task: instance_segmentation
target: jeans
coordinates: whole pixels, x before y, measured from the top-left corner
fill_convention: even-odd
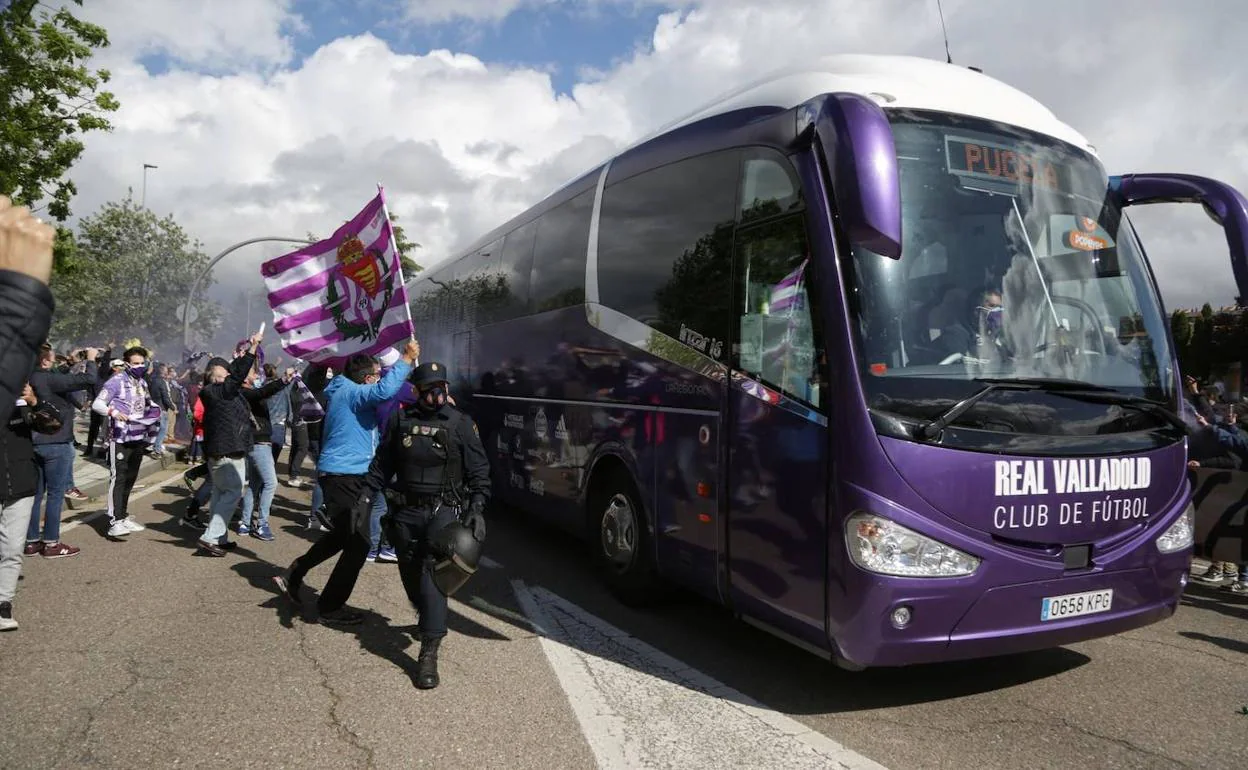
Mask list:
[[[169,410],[162,410],[159,425],[159,429],[154,442],[153,449],[154,453],[162,453],[164,450],[164,440],[168,434],[169,422]]]
[[[37,474],[37,484],[30,521],[26,534],[27,542],[41,541],[50,544],[59,542],[61,518],[66,493],[73,484],[73,464],[76,454],[71,442],[48,444],[35,444],[34,448]],[[40,526],[40,510],[44,511],[42,532]],[[46,496],[46,507],[42,504]]]
[[[14,596],[22,567],[25,542],[24,535],[27,529],[33,506],[34,497],[27,497],[6,505],[0,505],[0,602],[11,602]]]
[[[271,427],[271,452],[275,466],[277,460],[286,441],[286,425],[274,424]]]
[[[268,526],[271,506],[277,486],[277,475],[273,454],[269,445],[258,443],[249,452],[247,487],[243,494],[242,507],[242,525],[251,526],[252,516],[256,497],[260,498],[257,515],[257,526]]]
[[[207,529],[202,538],[206,542],[215,543],[225,536],[228,530],[228,523],[232,519],[234,510],[244,492],[247,457],[213,457],[208,460],[211,475],[212,489],[210,504],[210,519]]]
[[[373,501],[370,513],[370,544],[371,550],[375,551],[379,549],[382,536],[380,520],[383,515],[387,512],[388,508],[387,501],[383,492],[378,492]]]
[[[209,503],[213,489],[212,478],[209,476],[204,479],[202,484],[192,493],[192,498],[197,511]]]

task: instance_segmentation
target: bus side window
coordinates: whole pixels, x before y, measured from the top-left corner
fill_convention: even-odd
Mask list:
[[[595,191],[591,188],[542,215],[537,221],[536,238],[530,282],[530,305],[532,313],[541,313],[585,303],[585,263]]]
[[[743,224],[798,210],[802,207],[800,183],[791,164],[778,151],[762,148],[749,148],[744,157],[739,206],[739,219]]]
[[[826,389],[820,373],[825,350],[815,320],[811,293],[809,252],[803,215],[799,213],[739,228],[735,251],[739,334],[735,367],[740,371],[796,399],[819,409],[825,407]]]
[[[601,207],[597,265],[600,302],[671,339],[664,347],[678,357],[689,349],[721,362],[726,359],[732,323],[731,288],[731,250],[741,163],[739,150],[733,149],[687,158],[619,180],[608,178]]]

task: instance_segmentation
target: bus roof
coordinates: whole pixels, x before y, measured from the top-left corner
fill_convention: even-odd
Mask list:
[[[886,108],[920,109],[962,114],[1017,126],[1064,141],[1096,155],[1096,150],[1081,133],[1057,118],[1050,109],[1026,93],[978,71],[936,60],[911,56],[863,54],[842,54],[820,57],[774,71],[754,81],[723,94],[678,119],[664,125],[613,155],[618,157],[673,130],[709,117],[744,109],[764,107],[791,109],[823,93],[848,92],[869,96]],[[432,267],[437,270],[485,244],[513,221],[519,220],[546,200],[598,173],[606,160],[546,194],[542,200]],[[420,281],[420,274],[407,283]]]
[[[623,153],[672,130],[711,116],[749,107],[775,107],[789,109],[823,93],[848,92],[870,96],[884,107],[933,110],[967,115],[1014,125],[1059,139],[1095,154],[1095,150],[1085,137],[1059,119],[1044,105],[1029,95],[1009,85],[970,68],[921,57],[889,55],[843,54],[822,57],[774,71],[752,82],[725,93],[684,117],[663,126],[619,153]]]

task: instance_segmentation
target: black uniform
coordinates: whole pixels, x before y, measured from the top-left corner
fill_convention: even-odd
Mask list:
[[[406,593],[418,611],[421,643],[442,638],[447,634],[447,597],[434,584],[431,572],[434,559],[428,547],[429,537],[464,513],[483,531],[482,514],[491,491],[489,461],[474,421],[449,403],[431,409],[418,403],[397,408],[387,422],[368,475],[368,486],[377,494],[394,475],[391,512],[382,519],[388,539],[397,552],[399,570]]]

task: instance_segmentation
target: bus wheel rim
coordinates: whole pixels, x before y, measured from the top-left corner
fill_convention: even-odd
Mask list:
[[[610,497],[603,514],[601,524],[601,538],[603,552],[614,569],[623,572],[630,567],[635,557],[637,542],[637,517],[629,500],[625,495],[618,493]]]

